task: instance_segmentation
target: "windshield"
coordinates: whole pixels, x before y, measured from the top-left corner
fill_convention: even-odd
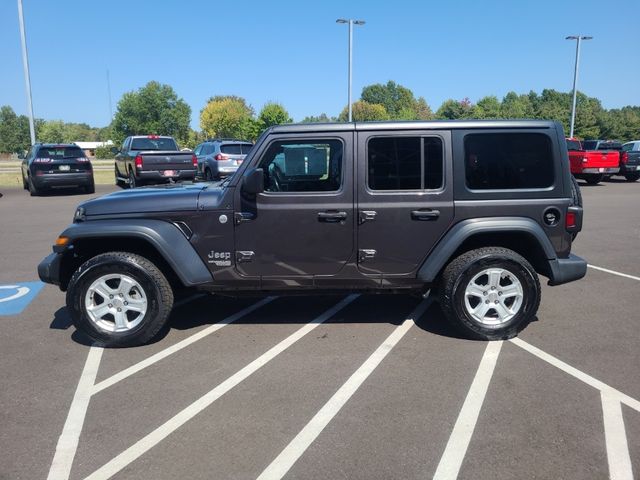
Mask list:
[[[131,146],[131,150],[153,150],[176,151],[178,150],[175,141],[171,138],[152,138],[146,137],[148,138],[133,138]]]
[[[84,158],[85,156],[84,152],[80,148],[76,146],[71,147],[61,146],[54,146],[50,147],[42,147],[39,149],[37,157],[42,158],[60,159],[65,158]]]
[[[598,146],[598,150],[620,150],[622,149],[622,145],[620,143],[616,142],[603,142]]]
[[[566,141],[568,149],[569,150],[581,150],[581,146],[580,141],[576,140],[568,140]]]

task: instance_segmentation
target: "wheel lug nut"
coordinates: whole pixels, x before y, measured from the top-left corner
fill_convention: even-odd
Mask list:
[[[121,308],[117,308],[117,311],[120,312],[123,310]]]
[[[108,304],[108,307],[111,308],[114,306],[112,304]]]
[[[497,304],[500,302],[497,300],[493,303]]]
[[[483,294],[484,295],[486,296],[488,293],[487,291],[484,291]]]
[[[502,296],[502,292],[500,290],[498,293],[499,296]]]
[[[489,300],[486,300],[485,303],[488,304],[489,304]]]
[[[121,293],[118,295],[121,297],[123,297],[123,294]]]
[[[495,290],[496,288],[497,287],[493,286],[492,285],[491,290]]]
[[[124,301],[124,304],[125,306],[129,304],[128,303],[127,301]]]
[[[115,297],[113,295],[109,295],[109,298],[112,299]]]

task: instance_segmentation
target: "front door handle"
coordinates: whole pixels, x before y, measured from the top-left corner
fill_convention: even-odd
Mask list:
[[[347,219],[347,213],[342,211],[327,211],[323,212],[319,212],[317,215],[319,221],[329,223],[336,223],[344,221]]]
[[[412,210],[411,215],[412,220],[423,221],[434,221],[439,218],[440,214],[439,210],[433,210],[430,209],[426,210]]]

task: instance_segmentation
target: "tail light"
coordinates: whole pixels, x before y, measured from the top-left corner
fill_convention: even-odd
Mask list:
[[[137,155],[135,158],[135,167],[138,169],[142,169],[143,167],[143,159],[141,155]]]
[[[81,163],[85,163],[90,162],[89,158],[85,157],[78,157],[76,160]]]
[[[583,163],[587,163],[588,161],[588,157],[583,157],[582,160]]]
[[[195,168],[197,168],[197,157],[194,153],[194,155],[192,155],[192,163]]]
[[[220,153],[213,158],[217,161],[228,160],[229,158],[228,156]]]
[[[622,163],[625,164],[628,162],[628,152],[622,152],[621,156],[620,158]]]
[[[565,221],[565,225],[566,229],[572,229],[576,227],[577,226],[576,217],[576,213],[572,211],[568,211],[566,215]]]

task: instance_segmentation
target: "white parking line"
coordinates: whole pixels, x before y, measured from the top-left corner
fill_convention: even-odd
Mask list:
[[[320,410],[264,471],[259,475],[258,480],[278,480],[282,478],[315,440],[362,384],[414,324],[414,320],[419,319],[431,303],[431,299],[425,299],[401,325],[397,327],[373,353],[351,376],[338,390]]]
[[[627,278],[638,281],[640,281],[640,277],[635,276],[619,272],[601,267],[596,266],[589,264],[588,263],[588,267],[597,270],[604,272],[622,277]]]
[[[276,297],[268,297],[228,317],[217,323],[212,325],[189,337],[155,354],[140,362],[117,373],[93,386],[92,393],[93,395],[144,369],[165,358],[219,330],[225,326],[236,321],[272,301]]]
[[[332,317],[343,308],[356,299],[358,295],[350,295],[315,319],[286,338],[255,360],[217,386],[120,454],[91,474],[85,480],[107,479],[116,474],[149,450],[237,385],[317,327]]]
[[[88,355],[61,434],[58,440],[53,460],[48,475],[47,480],[65,480],[69,478],[70,473],[91,395],[91,389],[94,383],[104,349],[101,347],[91,346]]]
[[[607,391],[602,391],[601,396],[606,446],[609,469],[609,476],[611,480],[633,480],[633,474],[621,406],[619,399]]]
[[[509,341],[541,359],[598,390],[605,392],[636,411],[640,412],[640,401],[639,401],[579,370],[575,368],[519,338],[514,338]]]
[[[456,479],[463,461],[476,425],[479,414],[487,392],[503,342],[504,341],[493,341],[488,344],[486,348],[473,381],[464,402],[433,478],[435,480],[443,480]]]

